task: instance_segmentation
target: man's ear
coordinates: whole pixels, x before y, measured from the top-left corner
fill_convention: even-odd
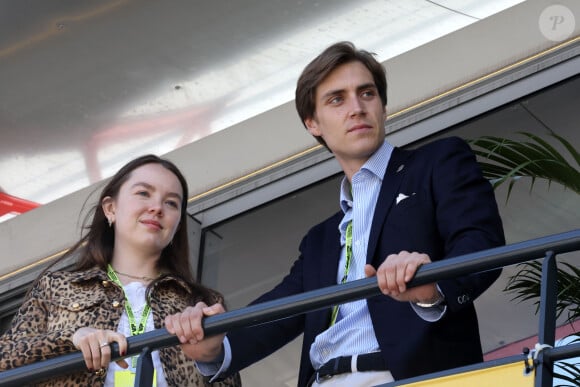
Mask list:
[[[308,118],[304,120],[304,123],[307,129],[311,135],[316,136],[321,136],[321,134],[317,123],[315,119],[313,118]]]

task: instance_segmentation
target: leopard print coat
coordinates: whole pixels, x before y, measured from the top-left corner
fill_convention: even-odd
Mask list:
[[[72,342],[72,336],[77,329],[88,326],[100,329],[116,330],[124,309],[125,297],[122,289],[109,280],[105,271],[95,268],[90,270],[79,272],[60,271],[47,273],[38,280],[27,296],[14,319],[9,329],[0,339],[0,371],[36,362],[77,351]],[[209,383],[197,370],[193,361],[185,357],[179,345],[160,349],[159,352],[165,376],[169,386],[197,386],[236,387],[241,386],[239,373],[219,382]],[[195,300],[190,287],[183,281],[176,277],[166,276],[154,282],[151,286],[149,297],[156,329],[162,328],[165,316],[182,311]],[[36,386],[102,386],[107,375],[81,371],[39,382]],[[216,301],[220,301],[216,294]]]

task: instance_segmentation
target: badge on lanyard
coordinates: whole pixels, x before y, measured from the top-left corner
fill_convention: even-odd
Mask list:
[[[149,315],[151,311],[150,305],[147,302],[143,311],[138,325],[136,324],[136,320],[129,302],[125,294],[125,308],[129,323],[131,336],[138,335],[145,332],[146,324]],[[133,356],[130,361],[128,370],[116,371],[115,374],[114,383],[115,387],[133,387],[134,385],[136,374],[136,368],[139,356]],[[121,283],[112,267],[109,264],[107,269],[108,276],[114,283],[123,288],[122,283]],[[156,387],[156,371],[154,370],[153,386]]]
[[[134,387],[135,383],[136,373],[132,370],[124,370],[115,372],[114,383],[114,387]],[[156,372],[154,369],[153,378],[153,382],[151,386],[156,387],[157,383]]]

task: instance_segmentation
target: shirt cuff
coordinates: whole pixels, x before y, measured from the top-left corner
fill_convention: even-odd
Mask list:
[[[218,379],[221,374],[225,373],[228,369],[231,363],[232,358],[231,349],[227,335],[223,341],[223,351],[222,355],[215,360],[211,362],[202,362],[196,361],[195,363],[197,368],[202,375],[206,377],[211,377],[209,381],[211,383]]]
[[[435,322],[441,319],[444,315],[447,309],[447,306],[443,304],[438,305],[430,308],[426,308],[420,307],[414,304],[415,303],[410,303],[412,307],[418,316],[422,319],[428,322]]]
[[[447,307],[444,302],[435,306],[426,308],[427,307],[421,307],[411,302],[411,306],[419,317],[425,321],[430,322],[435,322],[441,319],[444,315],[447,309]],[[441,290],[438,285],[436,285],[439,293],[442,294]]]

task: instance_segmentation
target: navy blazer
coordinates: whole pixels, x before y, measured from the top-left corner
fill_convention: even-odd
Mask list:
[[[367,252],[367,262],[377,268],[388,255],[403,250],[425,253],[434,261],[495,247],[505,243],[502,224],[491,184],[483,178],[473,153],[464,140],[454,137],[434,141],[415,150],[394,149],[384,177],[372,223]],[[427,322],[419,318],[408,302],[399,302],[382,295],[369,298],[367,302],[377,340],[389,369],[396,380],[483,361],[477,318],[472,302],[498,278],[500,270],[437,282],[447,300],[447,313],[438,322]],[[265,357],[304,332],[298,386],[305,386],[313,371],[308,352],[316,336],[329,326],[331,312],[329,308],[257,326],[229,331],[228,336],[232,350],[232,362],[228,373],[237,371]],[[343,216],[341,211],[309,230],[300,245],[300,256],[294,263],[288,275],[276,287],[253,302],[259,303],[336,284],[338,265],[341,250],[338,226]],[[399,193],[409,197],[396,203]]]

